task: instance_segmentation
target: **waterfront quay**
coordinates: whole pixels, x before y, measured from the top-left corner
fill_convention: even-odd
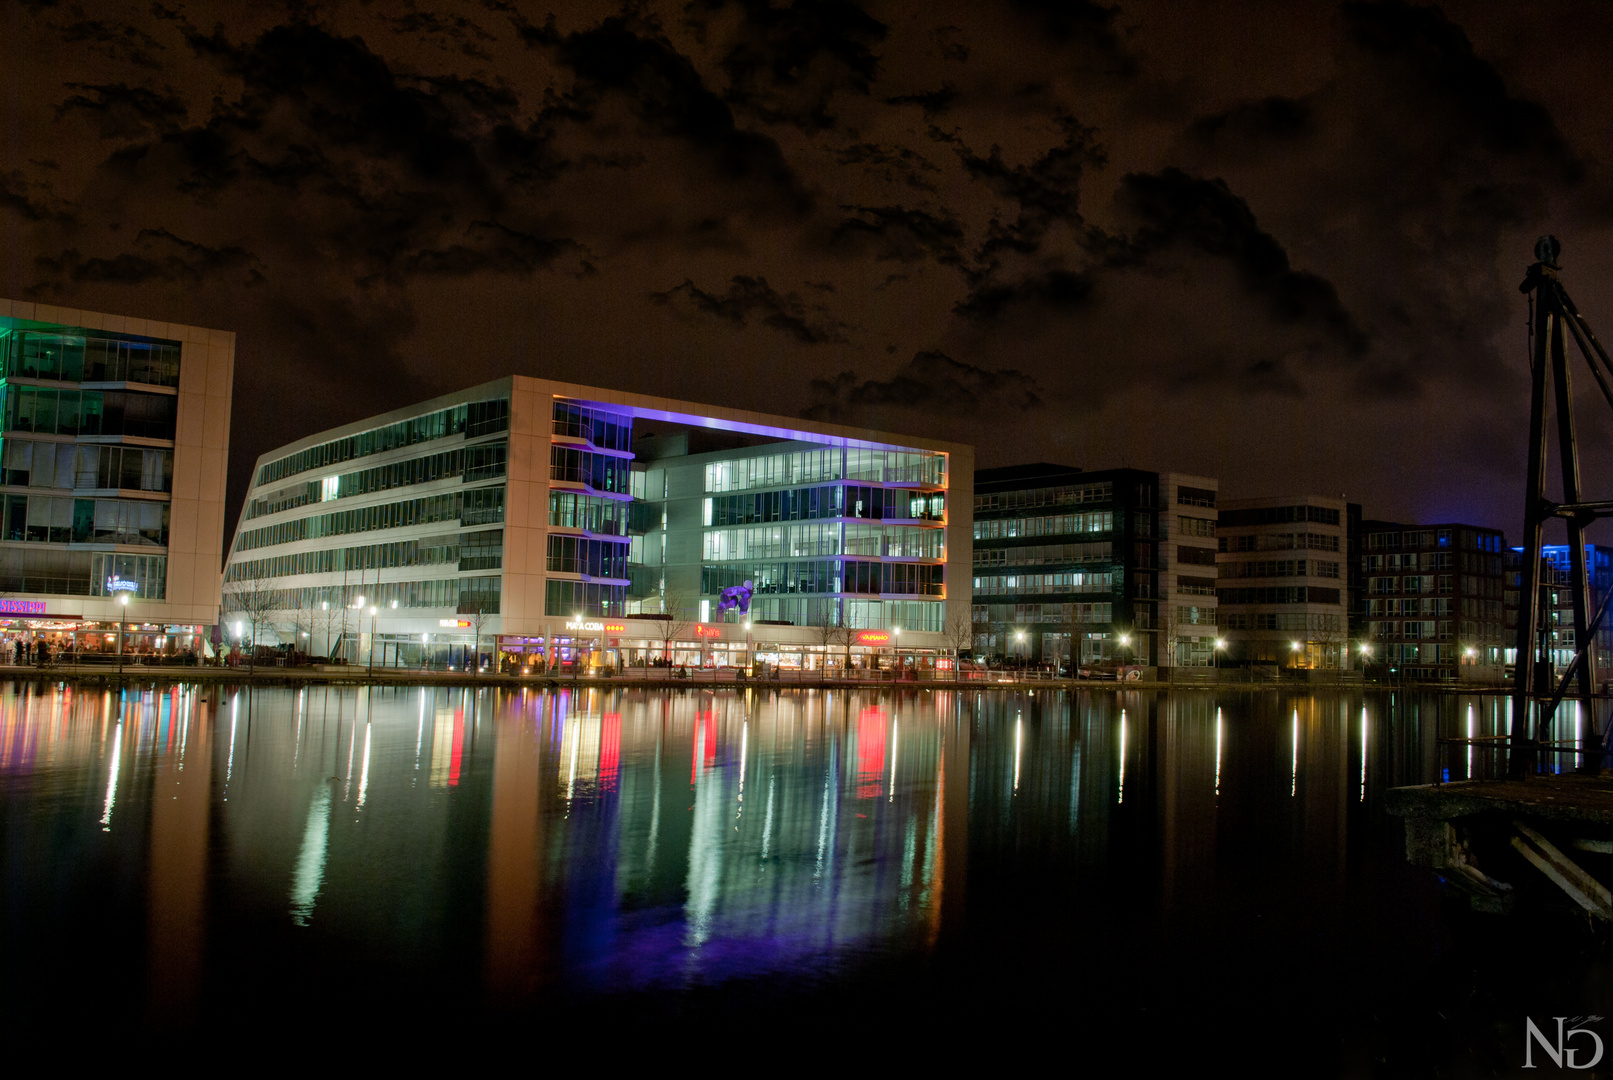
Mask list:
[[[1155,676],[1128,680],[1060,677],[1036,671],[907,672],[863,669],[819,671],[771,668],[766,675],[752,675],[741,669],[631,667],[585,675],[553,673],[520,675],[413,667],[349,665],[247,666],[128,664],[120,668],[103,663],[79,664],[67,662],[44,665],[0,665],[0,678],[136,685],[181,682],[215,685],[333,685],[588,688],[818,689],[855,688],[881,689],[1066,690],[1185,691],[1204,690],[1349,692],[1367,689],[1414,689],[1419,692],[1465,694],[1505,693],[1505,687],[1463,683],[1406,684],[1368,680],[1348,672],[1328,681],[1275,676],[1237,669],[1195,674],[1190,679]]]

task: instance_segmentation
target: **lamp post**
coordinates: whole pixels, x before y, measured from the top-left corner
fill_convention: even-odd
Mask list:
[[[391,666],[398,666],[398,649],[395,644],[394,649],[394,664]],[[390,608],[394,611],[398,608],[398,601],[395,599],[390,602]]]
[[[328,612],[329,606],[328,601],[321,601],[321,611],[327,613],[323,616],[325,623],[326,634],[327,640],[326,657],[327,663],[329,660],[330,633],[329,635],[330,623]]]
[[[1023,649],[1026,638],[1025,630],[1021,629],[1015,632],[1016,650],[1016,656],[1020,661],[1020,667],[1023,672],[1026,658],[1023,654]]]
[[[1217,681],[1219,681],[1219,672],[1221,664],[1221,657],[1227,645],[1226,639],[1220,638],[1216,638],[1214,644],[1214,661],[1217,672]]]
[[[119,657],[118,664],[118,674],[120,678],[123,670],[124,626],[128,601],[128,592],[120,592],[118,599],[119,607],[118,652]]]
[[[376,620],[377,608],[373,605],[368,609],[372,619],[372,626],[371,643],[369,653],[369,676],[373,678],[373,667],[374,653],[376,638]]]
[[[1300,660],[1299,653],[1302,647],[1301,642],[1296,641],[1291,642],[1292,666],[1298,670]]]
[[[352,607],[358,614],[358,630],[361,637],[362,632],[362,615],[366,599],[363,594],[358,594]],[[346,625],[344,616],[344,636]]]
[[[900,645],[900,639],[901,627],[893,627],[893,633],[894,649],[896,664],[896,678],[899,680],[905,674],[902,659],[903,661]]]
[[[754,676],[756,672],[752,634],[752,623],[748,617],[743,623],[746,634],[746,664],[749,669],[749,675]]]

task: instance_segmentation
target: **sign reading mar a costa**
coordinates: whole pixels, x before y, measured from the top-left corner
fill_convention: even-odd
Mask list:
[[[40,601],[5,599],[0,599],[0,615],[46,615],[46,601]]]

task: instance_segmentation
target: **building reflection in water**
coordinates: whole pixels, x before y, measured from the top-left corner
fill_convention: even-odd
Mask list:
[[[769,974],[820,979],[868,957],[927,953],[990,918],[1058,919],[1087,892],[1107,890],[1168,920],[1260,891],[1324,910],[1341,902],[1354,835],[1384,787],[1488,768],[1466,750],[1442,754],[1437,739],[1505,733],[1506,702],[1484,697],[1285,693],[989,693],[960,689],[878,692],[507,690],[314,688],[233,693],[177,687],[115,693],[20,683],[0,689],[0,777],[4,783],[7,873],[39,883],[14,911],[38,938],[12,958],[17,975],[46,974],[76,935],[111,947],[74,953],[113,985],[135,968],[154,1019],[173,1025],[194,1016],[207,978],[227,990],[245,956],[256,980],[297,979],[334,949],[368,980],[516,1008],[548,991],[673,988]],[[82,930],[84,918],[135,911],[146,927],[140,958]]]

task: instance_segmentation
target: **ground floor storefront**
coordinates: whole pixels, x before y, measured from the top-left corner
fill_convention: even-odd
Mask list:
[[[15,664],[55,660],[63,662],[116,662],[121,651],[124,662],[186,663],[205,658],[212,651],[208,641],[211,627],[195,625],[108,622],[59,616],[0,618],[0,663]]]

